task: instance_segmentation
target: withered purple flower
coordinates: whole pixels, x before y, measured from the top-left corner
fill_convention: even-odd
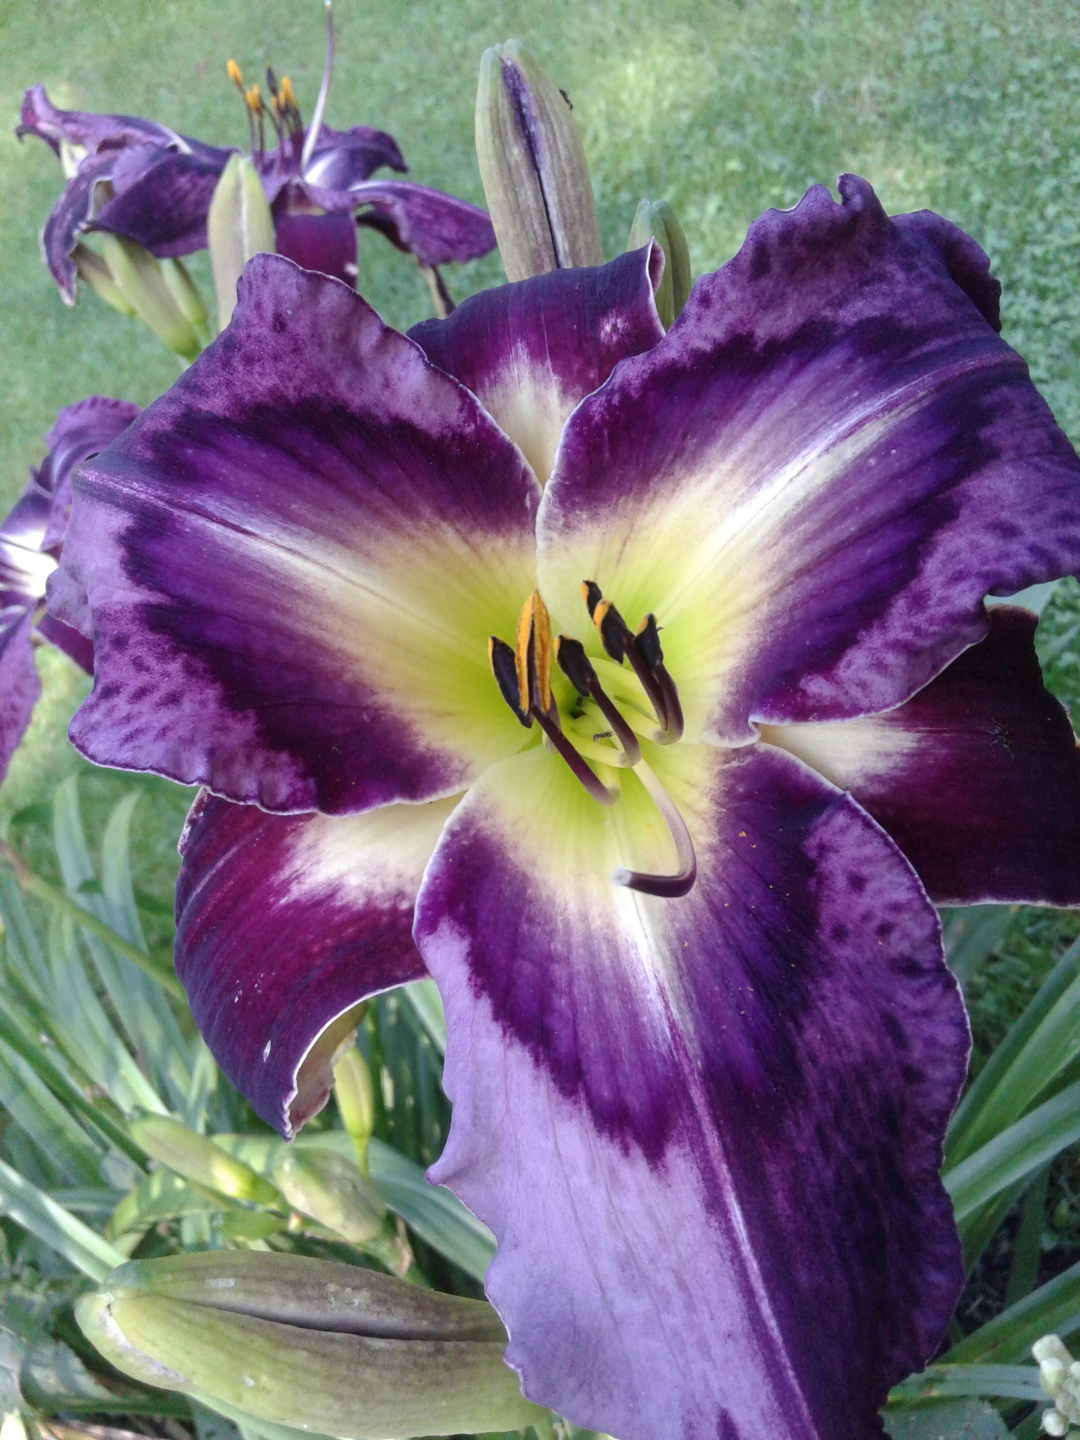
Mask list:
[[[402,173],[408,168],[392,135],[364,125],[338,131],[322,122],[333,56],[332,29],[327,68],[312,124],[305,128],[291,83],[283,77],[265,103],[257,85],[245,88],[232,61],[228,72],[240,85],[251,124],[252,154],[273,212],[278,251],[304,265],[355,283],[357,272],[357,224],[373,228],[427,267],[471,259],[491,251],[496,239],[486,212],[469,203],[412,181],[369,178],[383,165]],[[210,146],[145,118],[58,110],[39,83],[25,93],[17,135],[38,135],[64,162],[70,178],[42,233],[43,254],[67,304],[75,302],[77,269],[73,254],[81,233],[107,231],[136,241],[158,257],[180,257],[206,247],[206,219],[214,189],[235,147]]]
[[[500,1242],[487,1281],[527,1395],[623,1440],[872,1440],[888,1388],[934,1353],[963,1281],[959,1242],[939,1172],[945,1126],[965,1073],[969,1032],[930,900],[1080,899],[1080,761],[1066,714],[1041,685],[1028,612],[983,603],[1080,568],[1080,462],[998,329],[998,287],[977,244],[938,216],[886,216],[868,183],[843,176],[838,203],[816,186],[792,212],[767,212],[732,262],[701,280],[669,334],[657,318],[658,248],[489,290],[403,338],[344,286],[265,255],[251,261],[231,325],[164,397],[77,478],[72,530],[49,605],[95,641],[95,687],[71,735],[89,758],[208,786],[189,820],[178,900],[177,966],[211,1050],[265,1118],[289,1136],[326,1098],[332,1042],[364,996],[430,972],[444,997],[452,1134],[431,1178],[452,1186]]]

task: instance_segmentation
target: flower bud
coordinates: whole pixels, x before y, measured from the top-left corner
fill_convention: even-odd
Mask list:
[[[234,154],[225,166],[212,197],[207,218],[208,245],[217,297],[219,331],[228,324],[235,306],[237,283],[246,264],[256,253],[276,251],[273,219],[258,172],[249,158]]]
[[[170,1117],[154,1115],[135,1120],[129,1127],[131,1137],[147,1154],[190,1182],[237,1200],[261,1204],[282,1206],[282,1196],[276,1188],[248,1165],[228,1154],[206,1137],[197,1134]]]
[[[595,201],[584,150],[569,100],[544,73],[531,54],[516,40],[488,49],[482,57],[476,109],[476,147],[482,182],[508,280],[516,281],[557,269],[601,264],[603,259]]]
[[[177,303],[163,274],[160,262],[136,241],[103,232],[100,237],[101,258],[108,271],[110,280],[130,310],[160,338],[169,349],[189,360],[194,359],[201,349],[199,336]]]
[[[1069,1422],[1055,1409],[1044,1412],[1041,1418],[1043,1430],[1048,1436],[1059,1437],[1067,1435],[1069,1428]]]
[[[88,245],[79,241],[71,255],[76,267],[78,278],[85,283],[107,303],[122,314],[134,316],[135,310],[124,297],[113,278],[112,273],[102,257]]]
[[[691,288],[690,258],[685,233],[667,201],[651,201],[643,199],[637,209],[626,247],[628,251],[640,249],[652,239],[656,239],[664,251],[665,261],[663,277],[656,295],[656,303],[662,324],[668,330],[685,307]]]
[[[366,1175],[368,1171],[367,1152],[375,1122],[375,1098],[370,1070],[361,1052],[354,1045],[340,1057],[334,1069],[334,1094],[343,1125],[352,1140],[359,1164]]]
[[[75,1315],[86,1337],[121,1371],[151,1385],[203,1394],[262,1419],[352,1440],[514,1430],[546,1420],[546,1412],[522,1397],[516,1375],[502,1362],[505,1334],[489,1305],[427,1291],[365,1270],[296,1256],[261,1252],[206,1252],[120,1266],[102,1289],[78,1300]]]
[[[181,313],[196,333],[202,346],[210,342],[211,336],[209,319],[203,297],[184,264],[179,259],[165,258],[158,261],[164,282]]]
[[[312,1218],[350,1243],[363,1247],[381,1234],[387,1207],[356,1165],[333,1152],[312,1147],[304,1150],[283,1149],[272,1170],[272,1178],[291,1207]]]

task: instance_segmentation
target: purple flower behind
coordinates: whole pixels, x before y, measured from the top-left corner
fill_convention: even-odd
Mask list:
[[[383,165],[403,173],[408,168],[392,135],[365,125],[338,131],[322,124],[314,135],[304,128],[287,80],[280,91],[288,98],[269,109],[252,86],[260,125],[252,125],[252,154],[274,215],[279,251],[308,268],[314,263],[353,285],[356,278],[356,224],[372,227],[427,266],[466,260],[490,252],[496,240],[487,213],[474,205],[410,181],[369,179]],[[108,232],[136,241],[158,257],[179,257],[207,247],[206,218],[218,179],[236,148],[211,146],[144,118],[57,109],[39,83],[26,91],[16,135],[38,135],[63,161],[71,176],[41,234],[44,257],[66,303],[74,304],[77,278],[73,251],[86,231]],[[264,117],[274,114],[279,143],[266,145]]]
[[[41,689],[32,655],[35,636],[58,647],[90,674],[94,665],[91,640],[43,610],[47,576],[56,568],[66,531],[71,501],[71,474],[73,467],[96,454],[118,436],[140,411],[138,405],[95,395],[61,411],[47,437],[48,452],[8,516],[0,525],[0,781],[29,723]]]

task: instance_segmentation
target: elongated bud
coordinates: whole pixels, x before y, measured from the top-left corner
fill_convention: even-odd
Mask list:
[[[357,1266],[293,1254],[239,1250],[213,1250],[124,1263],[109,1276],[106,1288],[114,1299],[148,1295],[313,1329],[398,1339],[463,1340],[507,1343],[506,1333],[498,1314],[488,1302],[444,1294]]]
[[[314,1219],[349,1242],[364,1247],[382,1233],[386,1205],[355,1164],[330,1151],[311,1148],[304,1150],[283,1150],[271,1172],[274,1182],[293,1208]]]
[[[208,344],[211,338],[209,318],[202,295],[182,261],[174,258],[166,258],[159,261],[162,276],[168,289],[181,313],[195,331],[201,345]]]
[[[169,349],[189,360],[194,359],[201,347],[198,335],[178,305],[164,277],[159,261],[141,245],[124,237],[103,233],[100,238],[101,255],[114,284],[135,315],[159,336]]]
[[[597,265],[603,261],[596,207],[584,150],[569,100],[548,78],[529,51],[516,40],[486,50],[481,61],[475,124],[478,162],[488,205],[508,280],[515,281],[562,268]]]
[[[368,1172],[367,1152],[375,1122],[375,1101],[373,1083],[369,1067],[360,1051],[354,1045],[339,1058],[334,1070],[334,1094],[343,1125],[352,1140],[358,1162],[366,1176]]]
[[[662,246],[665,258],[664,274],[655,298],[662,325],[668,330],[685,307],[691,288],[690,258],[685,233],[667,201],[651,201],[642,199],[636,212],[626,247],[628,251],[641,249],[653,238]]]
[[[246,264],[256,253],[276,251],[273,220],[259,174],[251,160],[243,156],[233,154],[222,173],[211,200],[207,220],[208,244],[217,298],[219,331],[228,324],[236,303],[236,285]]]
[[[503,1335],[497,1336],[484,1304],[439,1296],[374,1273],[299,1257],[255,1252],[210,1252],[167,1259],[167,1273],[154,1275],[155,1261],[121,1266],[101,1290],[79,1299],[75,1315],[85,1335],[117,1368],[139,1380],[163,1388],[200,1392],[262,1419],[354,1440],[513,1430],[547,1422],[547,1413],[521,1396],[517,1377],[502,1361]],[[491,1328],[476,1336],[479,1314]]]
[[[135,315],[134,307],[127,301],[116,283],[109,267],[99,253],[80,241],[72,253],[79,279],[87,284],[103,300],[122,314],[130,316]]]
[[[205,1137],[197,1134],[179,1122],[168,1117],[153,1115],[135,1121],[128,1127],[132,1139],[148,1154],[190,1182],[237,1200],[269,1205],[282,1206],[282,1196],[275,1187],[244,1162],[228,1154]]]

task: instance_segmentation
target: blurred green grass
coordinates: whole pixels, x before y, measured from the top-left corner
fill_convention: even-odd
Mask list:
[[[367,122],[394,132],[417,179],[479,202],[483,198],[472,145],[472,111],[478,59],[484,47],[513,35],[528,40],[573,100],[592,166],[607,254],[622,249],[637,200],[645,193],[670,199],[685,224],[696,274],[714,268],[736,251],[751,220],[765,207],[793,205],[807,186],[852,169],[869,177],[891,211],[933,207],[962,224],[984,244],[1005,287],[1005,327],[1073,440],[1080,440],[1080,301],[1075,284],[1080,253],[1080,21],[1075,10],[1049,0],[887,3],[876,0],[551,0],[544,6],[500,0],[337,0],[338,61],[327,119],[338,125]],[[180,366],[149,333],[84,292],[75,311],[65,309],[39,257],[37,235],[61,187],[60,167],[44,144],[12,136],[23,88],[40,79],[59,105],[148,115],[208,141],[243,144],[247,133],[242,104],[224,74],[228,56],[255,77],[268,62],[291,77],[308,113],[317,90],[325,43],[319,0],[108,0],[0,0],[0,116],[0,342],[9,361],[0,395],[0,506],[16,497],[58,408],[95,391],[148,403],[175,379]],[[0,817],[32,805],[73,766],[86,773],[90,815],[130,783],[147,784],[135,853],[146,887],[166,891],[175,863],[170,851],[188,796],[174,787],[95,773],[67,747],[63,729],[86,684],[59,655],[41,652],[46,697],[0,796]],[[405,327],[430,312],[428,293],[413,264],[375,236],[362,239],[361,288],[391,322]],[[446,273],[458,297],[501,279],[499,261],[493,257]],[[1080,703],[1076,645],[1059,656],[1051,678],[1064,700]],[[1074,586],[1046,619],[1057,635],[1080,613]],[[206,281],[205,256],[193,268]]]

